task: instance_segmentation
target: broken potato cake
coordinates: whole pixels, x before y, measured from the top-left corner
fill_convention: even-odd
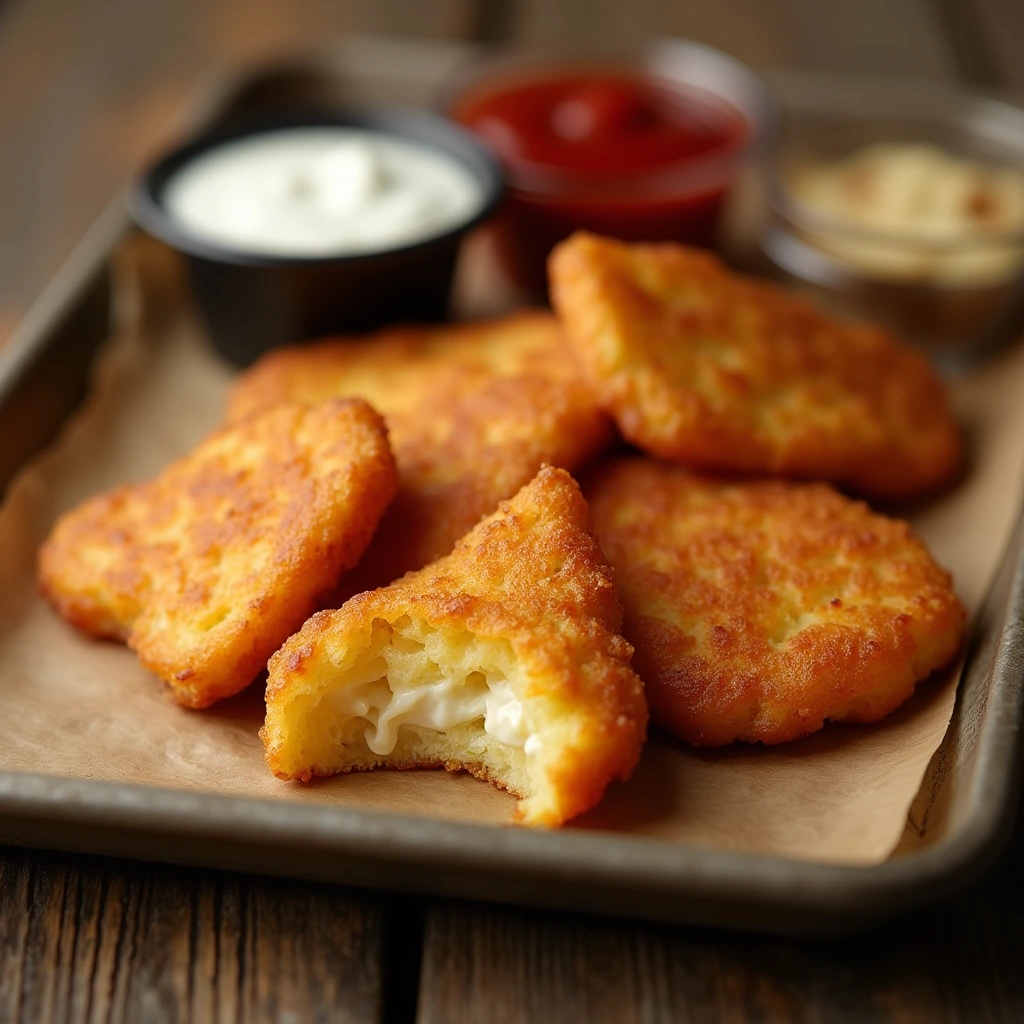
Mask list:
[[[630,667],[630,647],[619,634],[621,613],[610,569],[588,529],[588,509],[574,480],[564,471],[545,466],[536,478],[465,537],[448,556],[388,587],[353,597],[341,609],[316,613],[271,659],[267,689],[267,713],[262,735],[270,767],[281,779],[304,779],[378,767],[464,769],[518,796],[518,818],[528,825],[555,826],[597,804],[611,780],[628,778],[637,761],[645,735],[647,711],[642,684]]]
[[[607,446],[614,432],[557,321],[550,314],[530,312],[492,321],[434,326],[390,328],[365,338],[346,338],[281,349],[264,357],[237,381],[229,401],[229,420],[235,421],[278,401],[315,402],[331,396],[354,395],[370,401],[386,418],[399,470],[400,492],[355,575],[345,583],[347,594],[383,585],[450,552],[456,541],[533,478],[544,462],[572,471]]]
[[[938,566],[905,522],[875,514],[864,504],[847,499],[827,485],[775,481],[738,483],[697,476],[680,467],[638,457],[612,461],[595,470],[586,486],[597,537],[614,570],[625,617],[624,634],[635,649],[633,666],[644,681],[653,720],[695,746],[716,746],[738,741],[778,744],[815,732],[827,721],[871,723],[891,713],[914,693],[915,684],[955,659],[961,644],[966,615],[952,588],[950,575]]]
[[[285,404],[216,433],[149,483],[124,486],[89,500],[60,518],[39,553],[39,584],[44,595],[67,622],[94,636],[126,641],[145,667],[167,682],[177,702],[196,709],[243,690],[265,667],[268,658],[318,606],[317,602],[360,557],[397,487],[397,474],[382,418],[362,400],[334,400],[315,406]]]
[[[922,354],[902,346],[877,327],[836,322],[803,299],[775,285],[734,274],[710,253],[673,244],[630,244],[578,232],[556,248],[549,263],[553,304],[604,402],[628,440],[651,454],[704,471],[831,481],[867,497],[901,500],[935,490],[955,476],[962,458],[959,435],[943,385]]]

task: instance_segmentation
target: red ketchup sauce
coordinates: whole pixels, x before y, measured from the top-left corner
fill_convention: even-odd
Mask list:
[[[719,98],[686,86],[626,73],[570,73],[480,87],[457,102],[453,117],[479,135],[499,155],[510,183],[506,204],[494,226],[502,260],[517,282],[538,295],[546,291],[545,260],[552,246],[579,227],[629,240],[675,240],[708,247],[712,243],[724,197],[737,167],[727,159],[743,147],[750,135],[750,126],[741,113]]]

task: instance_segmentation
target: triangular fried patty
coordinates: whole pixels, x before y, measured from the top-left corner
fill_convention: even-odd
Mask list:
[[[180,704],[199,708],[242,690],[264,669],[268,658],[317,606],[317,601],[361,555],[396,488],[396,472],[382,419],[363,401],[334,400],[317,406],[283,405],[213,435],[151,482],[126,486],[93,498],[60,518],[40,552],[39,579],[43,593],[66,620],[91,635],[125,640],[136,651],[142,663],[168,683]]]
[[[960,441],[944,387],[922,354],[899,345],[880,328],[836,322],[801,298],[777,286],[733,273],[710,253],[673,244],[628,244],[580,232],[556,248],[550,262],[552,300],[604,403],[628,440],[650,453],[698,470],[828,480],[869,497],[907,498],[946,484],[959,467]]]
[[[450,555],[386,588],[355,596],[339,610],[319,612],[271,658],[263,739],[271,768],[281,779],[306,779],[373,767],[465,769],[516,794],[520,819],[531,825],[555,825],[597,804],[611,779],[628,777],[637,761],[645,733],[647,714],[641,683],[629,666],[630,647],[619,635],[621,613],[608,566],[588,529],[588,510],[575,482],[565,471],[548,468],[465,537]]]

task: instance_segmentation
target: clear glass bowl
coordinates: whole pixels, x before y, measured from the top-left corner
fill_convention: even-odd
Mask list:
[[[495,53],[473,62],[450,84],[443,101],[450,116],[459,121],[474,102],[527,84],[574,75],[624,74],[644,78],[661,86],[728,109],[743,127],[735,142],[728,147],[641,172],[613,175],[592,167],[584,171],[534,164],[506,155],[503,161],[508,187],[505,203],[492,227],[502,263],[515,281],[537,296],[546,291],[546,259],[553,245],[580,228],[631,240],[673,240],[707,246],[714,244],[725,198],[743,170],[765,152],[777,128],[778,116],[774,101],[761,80],[743,64],[710,47],[684,40],[662,39],[633,51],[598,53],[584,51]]]
[[[1024,170],[1024,109],[1002,101],[968,94],[941,85],[812,75],[787,75],[775,81],[783,106],[783,125],[773,157],[765,173],[769,211],[760,246],[783,280],[798,283],[838,313],[883,324],[902,337],[927,348],[941,362],[951,366],[974,362],[1024,326],[1024,230],[973,232],[928,239],[919,234],[859,227],[829,215],[796,193],[796,174],[814,164],[835,161],[878,143],[925,143],[982,165]]]

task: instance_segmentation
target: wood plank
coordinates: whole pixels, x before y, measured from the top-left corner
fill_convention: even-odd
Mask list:
[[[862,937],[839,940],[790,940],[438,901],[432,904],[427,915],[419,1012],[419,1024],[449,1024],[485,1020],[492,1024],[515,1024],[544,1020],[648,1024],[655,1021],[706,1022],[785,1021],[928,1024],[997,1024],[1024,1019],[1024,819],[1009,850],[983,882],[951,902],[898,921]]]
[[[13,1022],[171,1022],[229,1020],[377,1022],[382,1018],[382,899],[326,886],[14,850],[0,850],[0,1020]]]
[[[1024,5],[1018,0],[945,0],[958,8],[960,20],[969,24],[977,36],[975,45],[983,49],[986,56],[992,63],[994,70],[990,77],[993,84],[1014,90],[1019,96],[1024,94],[1024,63],[1021,59],[1021,44],[1024,39]]]
[[[980,10],[981,5],[972,0],[929,0],[935,19],[948,43],[957,69],[957,77],[965,84],[984,88],[1003,84],[1006,76],[1000,70],[993,46],[987,35],[984,17]],[[1001,0],[982,0],[996,8],[1002,6]]]
[[[515,41],[537,46],[596,45],[637,45],[656,34],[687,37],[716,46],[759,68],[780,67],[948,78],[956,73],[956,62],[928,0],[859,0],[847,3],[822,3],[818,0],[716,0],[712,3],[679,3],[672,0],[634,0],[626,5],[614,0],[521,0],[511,21],[510,34]]]

